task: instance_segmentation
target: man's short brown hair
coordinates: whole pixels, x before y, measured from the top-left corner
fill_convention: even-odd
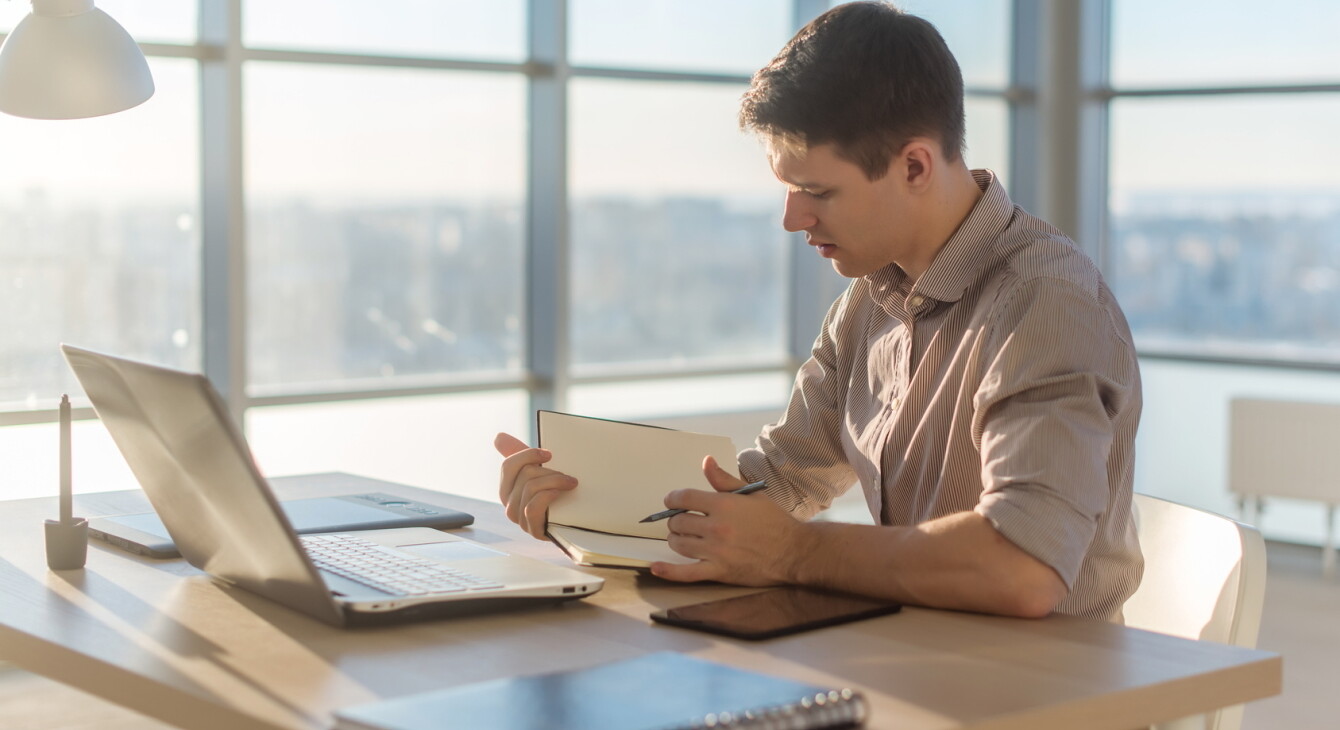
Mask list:
[[[963,82],[959,66],[934,25],[884,2],[851,2],[824,13],[796,34],[770,63],[756,73],[743,99],[739,117],[741,128],[758,133],[781,147],[804,148],[833,143],[841,156],[860,166],[870,180],[884,176],[892,157],[913,137],[928,136],[937,139],[945,156],[952,161],[961,156],[964,142]]]

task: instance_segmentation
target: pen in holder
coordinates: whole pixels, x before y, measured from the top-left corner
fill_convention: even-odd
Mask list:
[[[86,562],[88,533],[88,523],[86,519],[73,517],[71,463],[71,415],[68,395],[62,395],[60,406],[60,520],[45,520],[45,541],[48,565],[51,570],[70,570],[83,568]]]

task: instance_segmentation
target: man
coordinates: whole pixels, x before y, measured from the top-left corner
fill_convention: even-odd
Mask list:
[[[1014,206],[991,171],[969,169],[963,159],[963,89],[958,65],[932,25],[884,3],[843,4],[812,21],[755,77],[742,102],[741,125],[764,139],[775,175],[787,186],[783,226],[798,232],[852,284],[831,307],[810,358],[799,371],[787,411],[738,457],[742,481],[708,458],[703,469],[715,492],[680,490],[666,495],[665,506],[692,510],[669,520],[671,548],[700,561],[686,565],[655,564],[652,573],[673,581],[713,580],[746,585],[798,584],[825,587],[928,606],[1038,618],[1054,611],[1119,620],[1121,605],[1137,586],[1143,565],[1130,515],[1134,439],[1141,406],[1138,366],[1125,319],[1094,265],[1061,232]],[[550,455],[501,433],[495,444],[504,457],[500,495],[510,518],[542,537],[547,506],[577,482],[544,466]],[[855,481],[861,484],[876,526],[805,521]],[[767,480],[768,489],[752,496],[723,494],[746,481]]]

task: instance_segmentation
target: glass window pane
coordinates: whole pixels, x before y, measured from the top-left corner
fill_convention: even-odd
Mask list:
[[[750,74],[767,63],[793,34],[790,0],[638,0],[570,0],[570,62],[577,66],[626,67],[645,69]]]
[[[143,43],[160,43],[191,44],[197,41],[197,2],[184,0],[97,0],[96,7],[102,10],[124,27],[136,41]],[[12,0],[0,3],[0,32],[8,32],[30,12],[31,4],[28,0]]]
[[[1332,82],[1340,77],[1340,47],[1335,37],[1340,25],[1340,4],[1330,0],[1295,0],[1267,5],[1247,0],[1114,0],[1112,11],[1112,83],[1118,87],[1214,86],[1238,84]]]
[[[970,168],[987,168],[993,170],[1008,189],[1009,175],[1009,162],[1008,158],[1009,142],[1008,104],[1001,98],[968,97],[965,101],[966,129],[966,146],[965,159]]]
[[[368,387],[397,378],[435,378],[465,372],[516,372],[520,369],[524,176],[524,78],[510,75],[254,63],[246,69],[249,308],[249,376],[253,393],[307,387]]]
[[[56,496],[60,485],[59,426],[55,422],[38,424],[6,426],[0,429],[0,462],[6,465],[5,481],[0,488],[0,497],[6,500]],[[105,426],[97,419],[75,420],[71,427],[71,471],[73,493],[82,494],[127,489],[139,490],[140,486]]]
[[[252,408],[247,411],[247,436],[259,466],[267,476],[335,471],[359,474],[497,503],[500,458],[492,444],[496,432],[506,431],[528,441],[532,417],[525,392],[517,390],[411,398],[400,398]]]
[[[794,378],[792,373],[778,372],[736,375],[665,379],[598,384],[577,385],[570,388],[568,406],[571,411],[588,415],[623,420],[643,420],[688,413],[696,415],[751,411],[782,412]],[[735,443],[738,449],[751,445],[757,431],[747,434],[749,440]]]
[[[1010,68],[1011,0],[901,0],[898,5],[909,12],[924,18],[936,26],[960,65],[966,87],[1004,89],[1009,83]]]
[[[243,10],[243,43],[249,47],[290,49],[426,57],[444,57],[496,61],[522,61],[526,55],[525,0],[381,0],[372,4],[350,0],[245,0]]]
[[[1236,353],[1340,359],[1340,202],[1333,161],[1340,158],[1340,138],[1335,133],[1335,120],[1340,118],[1340,97],[1316,95],[1119,99],[1112,104],[1110,276],[1140,344]],[[1287,153],[1259,157],[1263,140],[1287,141]]]
[[[735,118],[741,87],[717,85],[581,80],[572,82],[570,148],[572,211],[572,359],[577,366],[607,363],[652,362],[661,366],[727,360],[775,360],[782,357],[786,247],[797,244],[779,227],[783,190],[772,174],[758,141],[738,131]]]
[[[0,293],[0,409],[51,408],[62,392],[80,393],[57,349],[63,341],[180,367],[198,368],[200,352],[200,299],[198,86],[194,61],[156,58],[149,60],[158,90],[149,101],[125,112],[91,119],[51,122],[0,115],[0,154],[5,170],[0,177],[0,269],[5,274]]]

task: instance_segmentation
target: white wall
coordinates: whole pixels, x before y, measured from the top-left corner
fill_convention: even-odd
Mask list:
[[[1228,491],[1228,409],[1231,398],[1243,396],[1340,403],[1340,374],[1273,368],[1181,362],[1146,358],[1141,362],[1145,408],[1137,441],[1135,490],[1236,517],[1236,502]],[[1281,499],[1269,501],[1258,525],[1266,538],[1321,545],[1324,527],[1324,509],[1316,503]],[[1340,474],[1336,474],[1335,492],[1340,502]]]

